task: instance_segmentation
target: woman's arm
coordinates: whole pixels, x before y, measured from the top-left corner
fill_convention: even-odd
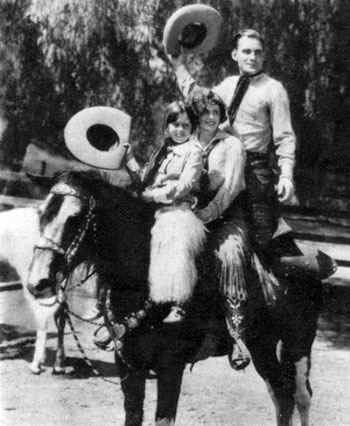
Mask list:
[[[220,217],[238,195],[245,187],[244,173],[245,165],[245,151],[242,143],[237,138],[229,137],[224,140],[225,146],[225,164],[223,173],[224,175],[224,181],[213,200],[203,209],[198,212],[198,217],[205,222],[209,222]]]

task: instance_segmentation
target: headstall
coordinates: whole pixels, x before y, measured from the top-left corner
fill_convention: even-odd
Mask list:
[[[81,243],[91,225],[93,229],[94,241],[96,242],[97,229],[96,228],[95,215],[96,201],[93,196],[86,196],[80,193],[79,191],[64,183],[55,184],[50,191],[51,194],[66,196],[72,196],[89,202],[89,209],[85,217],[84,223],[79,229],[73,240],[65,252],[61,246],[45,236],[42,236],[34,247],[34,249],[50,250],[63,255],[68,265],[69,265],[77,252]]]

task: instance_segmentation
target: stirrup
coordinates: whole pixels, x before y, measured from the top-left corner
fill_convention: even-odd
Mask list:
[[[234,370],[238,371],[246,368],[250,363],[250,355],[245,345],[241,339],[237,338],[233,344],[233,348],[232,353],[228,355],[230,365]]]
[[[232,352],[228,356],[230,365],[234,370],[238,371],[245,368],[249,365],[251,359],[250,354],[246,346],[241,337],[241,323],[243,322],[244,316],[242,310],[241,304],[239,300],[233,300],[227,296],[226,301],[226,309],[225,318],[228,331],[232,339],[234,340]]]
[[[108,330],[107,326],[103,323],[99,328],[95,330],[93,337],[93,341],[96,346],[100,349],[105,350],[109,350],[109,345],[112,341],[112,338],[109,331]]]

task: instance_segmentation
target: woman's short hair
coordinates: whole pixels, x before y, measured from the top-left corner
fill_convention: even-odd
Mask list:
[[[198,89],[193,92],[190,99],[190,103],[194,112],[196,116],[200,117],[208,111],[208,105],[218,105],[220,112],[220,123],[223,123],[227,118],[226,111],[226,107],[224,102],[220,96],[211,90],[203,88],[204,89]]]
[[[197,116],[194,113],[190,105],[187,104],[182,101],[175,101],[171,103],[166,107],[164,122],[164,131],[169,124],[176,122],[180,115],[185,113],[188,117],[191,124],[191,134],[197,126],[198,122]]]
[[[234,36],[232,43],[232,48],[233,50],[238,48],[238,44],[240,39],[245,36],[246,37],[257,39],[261,44],[264,50],[265,44],[263,37],[260,34],[260,33],[253,29],[244,29],[240,31]]]

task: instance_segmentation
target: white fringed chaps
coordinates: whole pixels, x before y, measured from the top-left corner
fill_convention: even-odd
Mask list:
[[[206,229],[204,225],[194,214],[189,208],[174,206],[160,208],[155,215],[156,220],[151,232],[152,236],[151,243],[151,255],[149,273],[150,299],[156,303],[174,302],[180,304],[190,299],[193,293],[197,280],[196,258],[203,249],[206,237]]]

